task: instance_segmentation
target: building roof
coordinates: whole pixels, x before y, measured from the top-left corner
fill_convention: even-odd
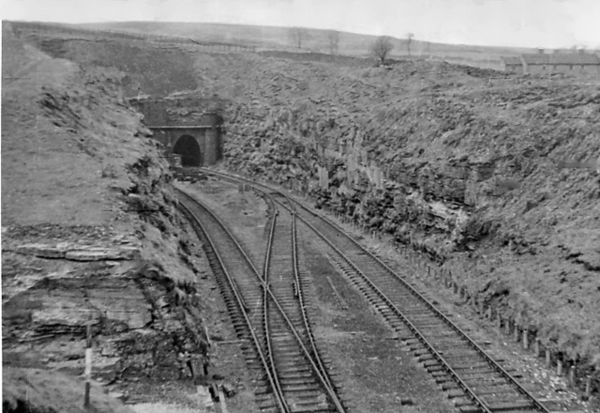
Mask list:
[[[540,53],[536,54],[525,54],[521,55],[522,58],[525,63],[529,65],[538,65],[549,64],[549,54],[545,54]]]
[[[538,53],[540,54],[523,54],[522,58],[526,64],[531,65],[600,65],[600,60],[597,55],[588,53],[564,53],[544,54]]]
[[[577,65],[585,64],[600,65],[600,60],[597,55],[589,53],[578,53],[576,54],[554,54],[550,55],[550,64],[579,64]]]

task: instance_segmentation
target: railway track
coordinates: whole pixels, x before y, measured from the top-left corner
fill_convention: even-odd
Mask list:
[[[295,204],[294,215],[316,234],[335,252],[337,264],[350,281],[382,316],[390,327],[394,330],[452,400],[460,412],[511,412],[515,413],[530,412],[550,412],[504,368],[422,294],[328,219],[316,214],[301,204],[280,193],[279,198],[286,197],[286,202],[279,205],[291,209],[291,205]],[[210,174],[229,180],[247,183],[264,192],[274,192],[273,188],[231,175],[206,171]]]
[[[223,222],[211,211],[199,202],[180,190],[177,195],[184,211],[198,234],[205,242],[207,256],[219,283],[238,337],[246,343],[243,348],[247,364],[257,373],[257,380],[263,383],[256,392],[257,403],[263,412],[346,412],[337,395],[314,343],[302,296],[302,283],[299,279],[296,250],[295,214],[286,211],[281,217],[275,212],[270,220],[270,229],[263,270],[259,273],[249,257]]]

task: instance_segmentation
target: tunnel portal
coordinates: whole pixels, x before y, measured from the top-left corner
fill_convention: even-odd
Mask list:
[[[189,135],[182,135],[176,142],[173,148],[173,153],[179,154],[181,157],[181,165],[185,167],[188,166],[200,166],[203,164],[202,155],[199,144],[195,138]]]
[[[214,99],[190,98],[180,98],[176,99],[164,98],[160,99],[144,98],[131,98],[129,102],[142,113],[147,126],[152,132],[153,138],[162,144],[167,158],[172,164],[189,167],[208,166],[216,164],[222,157],[223,149],[223,117],[217,112],[209,109],[216,104]],[[179,114],[183,108],[193,108],[192,114],[186,109],[184,115]]]

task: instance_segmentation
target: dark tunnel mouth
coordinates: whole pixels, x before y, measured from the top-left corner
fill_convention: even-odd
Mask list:
[[[202,162],[202,158],[200,148],[198,143],[195,138],[189,135],[183,135],[177,140],[173,149],[173,153],[181,154],[181,162],[182,166],[201,166]]]

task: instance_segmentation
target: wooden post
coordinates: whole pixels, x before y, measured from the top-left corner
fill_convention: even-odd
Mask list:
[[[228,413],[227,405],[226,404],[225,397],[222,386],[219,386],[219,405],[221,413]]]
[[[203,327],[205,335],[207,342],[208,347],[209,349],[213,347],[213,345],[209,335],[208,330],[206,325],[203,325]]]
[[[528,329],[523,327],[522,337],[522,344],[524,349],[528,351],[529,345]]]
[[[574,363],[570,365],[568,372],[568,383],[571,388],[574,388],[575,386],[575,379],[576,367],[575,363]]]
[[[558,359],[557,362],[557,368],[556,373],[558,376],[562,376],[563,372],[563,363],[561,359]]]
[[[509,318],[507,318],[505,324],[505,335],[510,335],[511,329],[511,325],[510,327],[511,322]]]
[[[591,379],[592,379],[591,375],[587,375],[586,380],[585,390],[584,394],[585,400],[589,400],[589,399],[591,396]]]
[[[550,368],[551,366],[551,353],[549,349],[545,349],[545,364],[546,368]]]
[[[90,407],[90,393],[91,383],[92,361],[92,340],[91,325],[91,321],[88,321],[86,328],[86,340],[85,363],[85,368],[84,372],[85,380],[84,406],[86,409]]]

